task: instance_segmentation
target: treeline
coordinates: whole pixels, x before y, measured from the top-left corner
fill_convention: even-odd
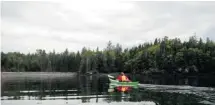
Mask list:
[[[1,52],[1,71],[12,72],[75,72],[79,71],[83,73],[90,71],[97,71],[105,73],[118,72],[122,71],[131,73],[195,73],[215,73],[215,43],[208,38],[204,42],[201,38],[197,40],[196,36],[189,37],[189,41],[182,42],[179,38],[172,39],[168,39],[165,35],[164,39],[156,38],[154,42],[141,44],[137,46],[133,47],[129,49],[127,48],[123,50],[121,45],[119,44],[114,45],[109,41],[106,48],[102,50],[97,49],[95,50],[91,50],[84,47],[81,52],[70,52],[66,49],[63,53],[56,53],[55,51],[47,53],[45,50],[38,49],[35,53],[24,54],[17,52],[13,52],[5,53]]]

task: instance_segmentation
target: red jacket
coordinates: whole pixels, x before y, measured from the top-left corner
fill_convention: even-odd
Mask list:
[[[129,82],[130,81],[127,76],[123,75],[119,75],[117,78],[117,80],[125,82]]]

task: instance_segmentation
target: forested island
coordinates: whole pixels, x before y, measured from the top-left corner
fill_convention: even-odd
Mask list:
[[[95,50],[88,49],[84,46],[81,52],[69,52],[67,48],[63,53],[47,52],[43,49],[39,49],[34,53],[25,54],[18,52],[9,52],[7,53],[1,52],[1,71],[4,72],[79,72],[77,71],[84,73],[88,71],[97,71],[101,73],[109,73],[120,72],[122,71],[128,73],[152,73],[159,74],[163,73],[174,74],[215,74],[215,42],[208,38],[204,42],[202,38],[199,39],[195,36],[191,36],[188,41],[182,41],[178,38],[170,39],[166,36],[163,38],[157,38],[152,42],[148,42],[129,48],[123,49],[120,44],[113,45],[111,41],[109,41],[106,48],[102,50],[98,48]]]

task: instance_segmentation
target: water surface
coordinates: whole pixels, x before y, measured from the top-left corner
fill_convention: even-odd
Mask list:
[[[215,105],[215,89],[213,86],[209,87],[203,86],[199,84],[201,80],[193,80],[195,85],[190,87],[190,82],[185,79],[181,80],[180,85],[172,84],[166,85],[167,81],[161,80],[165,82],[158,82],[158,79],[149,79],[139,80],[141,83],[138,89],[132,89],[132,91],[124,93],[118,92],[108,92],[108,83],[106,77],[90,76],[80,76],[65,74],[67,75],[55,76],[50,76],[44,75],[39,77],[31,75],[32,76],[20,76],[13,78],[12,77],[2,78],[1,87],[1,105],[36,105],[40,104],[45,105],[79,105],[81,104],[92,105],[96,104],[101,105],[154,105]],[[149,84],[154,83],[156,84]]]

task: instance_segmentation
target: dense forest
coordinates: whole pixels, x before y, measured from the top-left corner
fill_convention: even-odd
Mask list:
[[[92,71],[96,70],[104,73],[119,72],[123,71],[129,73],[178,73],[194,74],[198,73],[209,74],[215,74],[215,43],[208,38],[204,42],[201,38],[199,39],[195,36],[191,36],[188,41],[182,41],[178,38],[170,39],[166,36],[163,38],[157,38],[152,42],[144,43],[134,47],[130,48],[122,49],[122,46],[119,44],[114,45],[109,41],[106,48],[101,50],[98,48],[95,50],[91,50],[84,47],[81,52],[69,52],[67,48],[63,53],[57,53],[54,51],[47,53],[45,50],[39,49],[34,53],[25,54],[17,52],[9,52],[7,53],[1,52],[1,71],[4,72],[75,72],[79,71],[83,73],[87,71]]]

